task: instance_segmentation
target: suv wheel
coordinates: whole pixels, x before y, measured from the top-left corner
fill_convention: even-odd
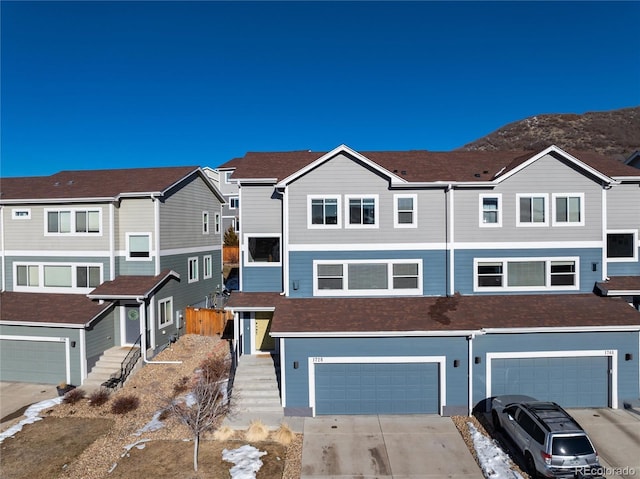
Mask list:
[[[528,451],[525,455],[525,459],[526,467],[528,473],[532,479],[536,479],[538,478],[538,474],[533,457],[532,456]]]
[[[495,431],[501,431],[502,429],[497,412],[495,411],[496,410],[492,411],[492,420],[493,426]]]

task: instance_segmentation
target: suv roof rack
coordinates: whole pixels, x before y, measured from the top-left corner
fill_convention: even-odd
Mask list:
[[[552,402],[532,402],[522,404],[540,423],[544,428],[551,432],[570,432],[583,431],[583,428],[560,406],[556,403]]]

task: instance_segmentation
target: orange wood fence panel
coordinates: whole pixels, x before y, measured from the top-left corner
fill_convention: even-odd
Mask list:
[[[224,264],[237,264],[239,261],[239,246],[223,246],[223,260]]]
[[[200,308],[187,307],[185,313],[186,334],[195,334],[207,336],[221,335],[225,328],[227,320],[233,318],[233,313],[228,311]]]

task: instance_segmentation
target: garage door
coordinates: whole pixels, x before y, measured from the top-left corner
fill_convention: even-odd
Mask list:
[[[439,380],[437,363],[339,363],[337,364],[317,364],[315,373],[316,383],[316,414],[322,415],[361,414],[390,414],[439,413]]]
[[[491,376],[491,395],[512,394],[522,394],[531,396],[541,400],[555,401],[565,407],[607,407],[609,402],[609,382],[608,377],[609,361],[608,357],[593,357],[519,358],[496,358],[492,359]]]
[[[33,382],[47,384],[57,384],[66,379],[66,366],[65,343],[61,342],[15,340],[2,339],[0,343],[0,380],[5,381]]]

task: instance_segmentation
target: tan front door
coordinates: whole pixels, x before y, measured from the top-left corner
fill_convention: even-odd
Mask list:
[[[271,351],[275,350],[275,340],[269,334],[273,312],[255,312],[255,347],[256,351]]]

